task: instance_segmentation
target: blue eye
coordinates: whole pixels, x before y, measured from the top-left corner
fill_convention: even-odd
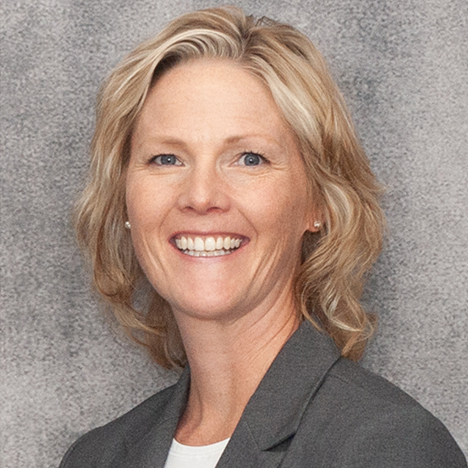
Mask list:
[[[261,155],[255,153],[249,152],[248,153],[244,153],[241,159],[243,162],[245,166],[256,166],[262,163],[263,159]]]
[[[153,158],[152,161],[158,165],[181,165],[180,161],[179,161],[175,155],[169,154],[162,154],[164,155],[159,155]]]

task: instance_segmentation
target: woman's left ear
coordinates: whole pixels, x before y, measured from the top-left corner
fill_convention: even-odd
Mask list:
[[[314,230],[315,228],[318,232],[321,229],[322,225],[321,221],[317,220],[316,221],[315,220],[313,224]]]
[[[316,210],[314,210],[314,211],[310,216],[309,222],[307,228],[308,231],[313,232],[319,232],[323,227],[322,215],[320,211]]]

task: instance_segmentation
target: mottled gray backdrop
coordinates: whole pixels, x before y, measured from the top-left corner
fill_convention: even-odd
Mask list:
[[[0,464],[2,468],[56,467],[64,451],[78,435],[121,414],[151,394],[174,381],[175,376],[154,366],[137,347],[113,335],[110,322],[104,319],[91,292],[70,225],[70,210],[86,171],[88,147],[93,128],[95,95],[102,80],[116,63],[139,42],[159,30],[167,21],[186,11],[225,3],[217,1],[161,0],[0,0],[1,130],[1,289]],[[468,345],[468,214],[468,2],[464,0],[247,0],[236,2],[249,12],[293,23],[312,38],[331,63],[331,68],[347,99],[375,171],[388,190],[384,202],[391,232],[386,250],[377,265],[366,293],[366,303],[380,315],[380,330],[362,363],[402,387],[444,422],[467,454],[468,450]]]

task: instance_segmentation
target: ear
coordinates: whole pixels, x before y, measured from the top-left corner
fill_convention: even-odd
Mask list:
[[[313,209],[312,209],[309,215],[307,225],[307,229],[305,230],[312,232],[318,232],[322,230],[324,226],[324,217],[321,209],[317,208]]]

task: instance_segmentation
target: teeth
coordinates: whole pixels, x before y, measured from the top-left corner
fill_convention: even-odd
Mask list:
[[[187,250],[183,253],[193,256],[198,257],[207,257],[224,255],[228,255],[230,252],[222,250],[210,251],[201,251],[203,252],[191,250]]]
[[[194,242],[192,238],[188,237],[190,238],[187,238],[187,249],[191,250],[195,250],[194,246]]]
[[[216,242],[214,238],[212,237],[208,237],[205,241],[205,250],[208,251],[215,251],[216,249]]]
[[[205,246],[203,241],[200,237],[196,237],[194,243],[194,247],[196,251],[203,251],[205,250]]]
[[[230,253],[241,246],[242,239],[236,238],[228,236],[224,237],[219,236],[215,239],[214,237],[208,237],[204,240],[200,237],[196,237],[194,238],[182,236],[182,237],[175,239],[176,246],[186,254],[199,257],[216,256],[225,255]]]

